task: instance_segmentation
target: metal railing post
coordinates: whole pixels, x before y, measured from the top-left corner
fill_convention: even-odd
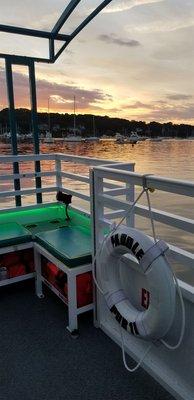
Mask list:
[[[10,59],[5,59],[6,74],[7,92],[8,101],[9,109],[9,116],[10,128],[11,136],[12,152],[13,156],[18,154],[17,141],[17,132],[15,114],[14,94],[13,85],[12,63],[11,63]],[[19,163],[17,162],[13,162],[13,173],[15,174],[19,174]],[[16,191],[20,190],[20,179],[14,179],[14,188]],[[20,195],[16,195],[15,200],[16,206],[21,206],[22,204]]]
[[[33,134],[34,148],[34,152],[35,154],[39,154],[39,136],[37,120],[37,107],[36,90],[35,71],[34,62],[32,59],[29,63],[29,77],[30,89],[31,109],[31,114],[32,128]],[[35,161],[35,174],[41,172],[41,170],[40,161]],[[35,177],[36,185],[36,189],[42,188],[41,187],[41,177]],[[36,195],[37,199],[37,203],[42,203],[42,193],[37,193]]]
[[[96,257],[94,268],[94,273],[98,282],[98,276],[96,275],[98,268],[97,269],[98,258],[98,254],[99,246],[102,241],[104,236],[103,231],[102,224],[99,224],[99,220],[103,218],[104,211],[104,207],[101,201],[99,201],[98,195],[101,195],[103,192],[103,178],[98,177],[98,172],[92,169],[90,172],[90,203],[91,221],[91,225],[93,249],[92,251],[93,259]],[[97,328],[99,323],[100,318],[98,314],[97,304],[99,304],[99,302],[95,300],[100,295],[97,290],[95,285],[93,294],[94,296],[94,304],[95,304],[94,311],[94,323]]]
[[[61,168],[61,160],[59,155],[56,155],[55,162],[56,178],[56,185],[60,191],[61,187],[62,189],[62,183]]]

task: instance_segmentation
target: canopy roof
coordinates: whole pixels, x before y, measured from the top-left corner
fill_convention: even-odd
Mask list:
[[[27,0],[24,2],[20,0],[15,1],[11,0],[7,0],[4,4],[0,6],[1,10],[1,20],[0,31],[5,35],[9,34],[22,36],[22,40],[28,37],[34,38],[34,41],[46,41],[48,48],[48,55],[39,55],[29,58],[33,60],[39,62],[54,63],[69,44],[84,28],[89,23],[113,0],[106,0],[102,1],[96,0],[62,0],[54,2],[42,0],[38,1],[38,10],[34,2]],[[18,56],[18,62],[24,57],[22,53],[22,41],[21,44],[21,51],[18,55],[18,46],[14,46],[14,54],[7,53],[7,49],[0,54],[0,58],[7,58],[15,56],[15,62]],[[13,45],[13,38],[11,39]],[[60,41],[60,46],[58,45]]]

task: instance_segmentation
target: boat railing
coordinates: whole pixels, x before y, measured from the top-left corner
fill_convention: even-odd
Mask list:
[[[30,199],[30,204],[37,205],[37,198],[32,197],[38,194],[47,195],[46,202],[51,202],[57,191],[61,191],[72,195],[84,202],[90,203],[90,185],[89,168],[94,166],[105,165],[109,165],[113,168],[122,168],[133,171],[134,167],[134,163],[117,163],[111,160],[107,160],[95,158],[65,154],[55,153],[51,154],[38,154],[20,155],[14,156],[12,155],[0,156],[0,203],[5,209],[5,204],[10,208],[9,199],[15,198],[15,204],[18,196],[20,197],[22,206],[28,204]],[[104,185],[110,189],[123,189],[117,185],[105,182]],[[19,173],[15,174],[11,173],[14,162],[18,164]],[[19,190],[13,190],[13,184],[15,180],[19,181]],[[36,161],[40,162],[41,172],[36,172]],[[41,184],[38,188],[36,184],[37,177],[41,179]],[[85,208],[83,203],[82,208],[89,214],[89,204]],[[82,174],[76,172],[82,170]],[[4,190],[5,186],[7,190]]]
[[[193,211],[192,201],[194,197],[194,182],[167,178],[161,176],[149,175],[115,169],[109,166],[95,166],[91,174],[91,179],[93,183],[93,189],[94,194],[93,201],[93,209],[95,225],[94,227],[95,247],[95,252],[99,248],[104,236],[104,228],[113,226],[125,215],[127,215],[123,223],[129,226],[139,228],[153,237],[151,228],[149,207],[146,203],[142,205],[142,200],[136,204],[130,216],[127,213],[143,187],[150,188],[150,193],[151,203],[155,196],[157,196],[159,208],[152,207],[152,218],[157,228],[156,233],[162,228],[162,239],[168,242],[169,248],[168,255],[178,276],[182,289],[186,296],[194,302],[194,242],[193,238],[194,230],[194,219],[180,215],[164,210],[167,199],[172,203],[170,208],[176,209],[176,204],[179,202],[178,212],[186,210],[186,215],[192,215]],[[108,189],[104,187],[104,180],[108,180],[118,186],[125,185],[125,189]],[[143,217],[143,224],[140,224],[138,217]],[[172,237],[169,231],[171,228],[173,229]],[[146,228],[150,225],[150,229]],[[125,194],[124,199],[122,194]]]

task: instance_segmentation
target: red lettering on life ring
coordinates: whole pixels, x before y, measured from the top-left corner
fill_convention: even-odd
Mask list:
[[[146,309],[150,308],[149,307],[150,299],[150,292],[143,288],[142,287],[141,303],[142,306]]]

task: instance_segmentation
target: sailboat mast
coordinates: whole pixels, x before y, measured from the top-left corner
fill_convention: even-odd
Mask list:
[[[74,136],[76,133],[76,117],[75,110],[76,112],[75,98],[75,94],[74,96]]]
[[[48,97],[48,130],[50,134],[51,128],[51,124],[50,121],[51,123],[50,118],[50,97]]]

